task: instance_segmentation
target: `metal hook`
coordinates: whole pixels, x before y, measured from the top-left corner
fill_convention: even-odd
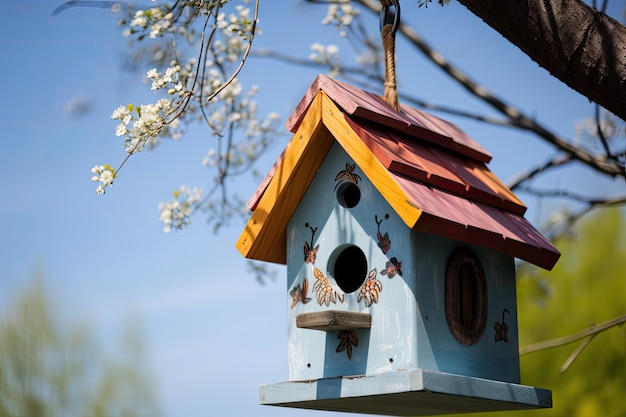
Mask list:
[[[395,36],[400,23],[400,17],[401,13],[400,10],[399,0],[390,0],[388,5],[383,5],[380,12],[380,29],[382,30],[383,27],[388,24],[392,24],[392,32]]]

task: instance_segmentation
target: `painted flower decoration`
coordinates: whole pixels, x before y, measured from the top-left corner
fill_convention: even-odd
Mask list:
[[[393,278],[396,274],[400,276],[402,276],[402,262],[398,261],[396,257],[392,257],[389,261],[386,262],[385,270],[384,268],[380,273],[382,275],[386,275],[389,279]]]
[[[363,284],[360,290],[357,298],[357,302],[359,302],[363,299],[365,302],[366,307],[370,307],[372,303],[377,303],[379,298],[379,294],[382,290],[382,284],[377,278],[377,271],[374,267],[370,272],[367,280]]]
[[[322,272],[317,268],[313,266],[314,274],[316,278],[316,282],[313,287],[316,293],[316,298],[319,305],[326,304],[324,305],[329,306],[331,302],[336,303],[337,298],[341,302],[343,302],[343,295],[337,294],[337,293],[330,284],[328,278],[324,276]]]

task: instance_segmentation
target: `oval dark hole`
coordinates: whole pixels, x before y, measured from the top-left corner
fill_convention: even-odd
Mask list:
[[[349,246],[338,255],[334,265],[333,276],[341,290],[347,293],[355,292],[364,282],[367,275],[367,261],[364,253],[356,246]]]
[[[453,252],[448,260],[445,276],[445,312],[448,325],[454,337],[462,344],[469,345],[476,343],[482,336],[486,327],[487,313],[487,293],[485,273],[480,260],[476,254],[468,248],[460,247]]]
[[[471,330],[474,324],[476,314],[475,307],[476,309],[477,289],[477,285],[476,278],[477,274],[470,262],[464,262],[461,266],[459,272],[459,290],[458,294],[459,300],[459,320],[462,326],[467,330]]]

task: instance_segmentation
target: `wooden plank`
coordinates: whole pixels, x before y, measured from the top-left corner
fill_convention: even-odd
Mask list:
[[[422,212],[392,177],[390,173],[349,125],[341,111],[327,95],[322,91],[320,95],[322,99],[322,118],[323,122],[335,139],[355,162],[402,219],[411,229],[417,221]]]
[[[415,120],[421,121],[425,127],[433,132],[437,132],[441,136],[446,136],[452,139],[451,145],[443,144],[448,148],[465,156],[486,163],[488,163],[492,158],[491,154],[486,150],[477,142],[455,125],[445,120],[436,117],[423,111],[406,106],[403,106],[403,110]],[[422,133],[418,130],[414,130],[412,126],[406,133],[420,137]],[[432,143],[439,144],[441,140],[431,140]],[[426,136],[425,139],[430,139]]]
[[[371,315],[368,313],[363,313],[347,311],[333,310],[326,310],[314,312],[297,314],[296,319],[296,327],[300,328],[327,331],[350,330],[354,329],[371,328]]]
[[[521,203],[505,186],[500,187],[483,171],[489,171],[483,163],[464,157],[441,146],[437,146],[412,137],[363,120],[346,117],[347,122],[387,169],[456,194],[501,208],[512,209],[516,212],[522,214],[525,209]]]
[[[424,185],[402,176],[394,176],[396,182],[402,186],[415,203],[421,207],[424,211],[414,229],[453,239],[486,247],[524,260],[550,271],[560,256],[557,249],[521,215],[478,202],[471,202],[461,197]]]
[[[411,120],[402,114],[394,111],[387,105],[383,98],[378,95],[357,88],[347,84],[320,74],[306,92],[304,97],[293,112],[286,123],[287,129],[293,132],[298,126],[303,119],[303,115],[312,99],[316,96],[319,91],[324,91],[345,113],[381,124],[402,131],[406,130],[411,124]]]
[[[490,162],[492,155],[455,125],[428,113],[405,105],[401,105],[401,112],[396,112],[387,105],[381,96],[355,87],[320,74],[315,80],[287,121],[286,126],[291,132],[295,131],[301,122],[311,102],[319,91],[324,91],[333,102],[346,113],[352,116],[364,119],[395,130],[399,132],[404,132],[422,139],[439,145],[482,162]]]
[[[260,404],[297,408],[347,412],[357,413],[404,416],[420,416],[459,413],[547,408],[552,407],[552,391],[523,385],[445,373],[431,370],[415,369],[414,370],[387,372],[371,375],[337,377],[306,381],[286,382],[260,386]]]
[[[526,208],[524,204],[499,178],[483,165],[477,164],[472,164],[472,171],[475,176],[481,180],[503,199],[504,208],[521,215],[525,214]]]

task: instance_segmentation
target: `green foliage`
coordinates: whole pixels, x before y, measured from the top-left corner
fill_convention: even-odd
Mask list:
[[[0,318],[0,417],[88,417],[136,417],[147,416],[154,417],[158,415],[155,398],[148,373],[143,364],[144,350],[136,326],[129,326],[121,344],[121,353],[116,357],[103,357],[98,350],[94,338],[87,325],[65,320],[45,293],[41,285],[35,285],[20,296]]]
[[[598,212],[593,216],[579,223],[573,233],[554,243],[563,255],[552,272],[535,269],[525,271],[518,278],[518,305],[520,346],[576,334],[595,324],[606,322],[626,314],[626,237],[626,218],[624,211],[607,209]],[[570,417],[621,416],[626,415],[626,402],[623,397],[626,390],[626,326],[616,326],[596,335],[588,345],[565,371],[561,372],[562,366],[583,340],[558,347],[530,353],[521,357],[522,384],[550,389],[553,393],[553,409],[535,410],[506,413],[490,413],[489,416],[544,417],[565,416]]]

